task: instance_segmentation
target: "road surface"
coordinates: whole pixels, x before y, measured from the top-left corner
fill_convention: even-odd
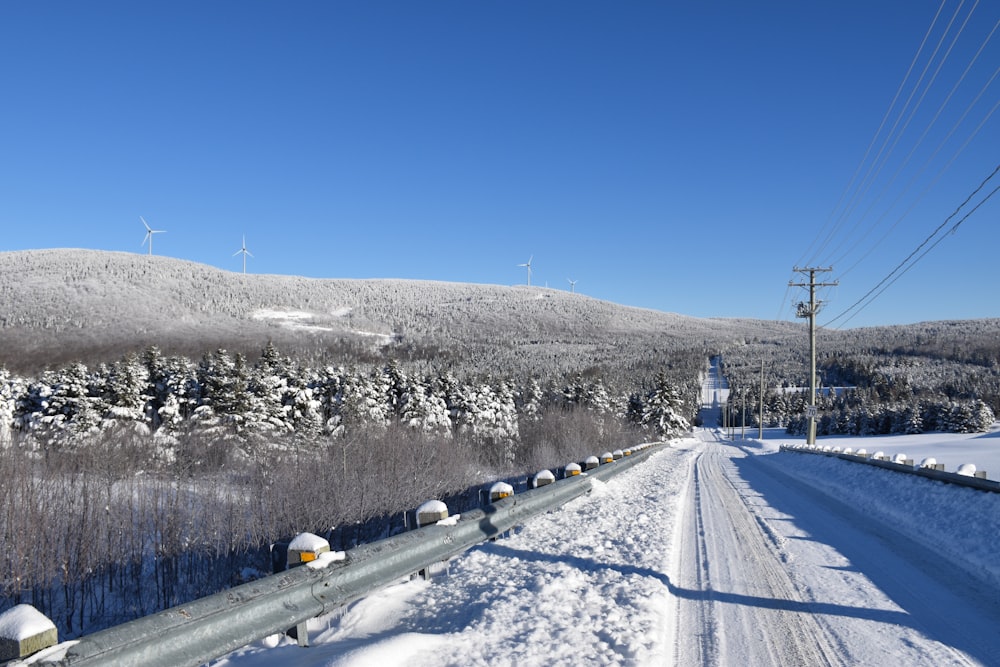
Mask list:
[[[671,591],[675,605],[674,663],[678,665],[1000,665],[1000,645],[996,637],[1000,622],[995,592],[984,588],[931,551],[896,533],[892,527],[784,475],[775,456],[755,456],[753,451],[719,439],[717,430],[701,429],[693,457],[672,552]]]

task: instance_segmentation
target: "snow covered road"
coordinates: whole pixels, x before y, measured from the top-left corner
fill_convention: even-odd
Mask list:
[[[399,582],[333,615],[310,622],[312,647],[305,649],[279,638],[242,649],[217,664],[238,667],[262,665],[679,665],[1000,665],[1000,542],[1000,495],[966,489],[828,457],[779,452],[775,441],[724,441],[717,430],[699,429],[694,438],[680,440],[563,508],[535,519],[508,538],[471,549],[430,580]],[[966,436],[984,455],[1000,450],[1000,436]],[[960,443],[931,434],[925,437],[935,448],[953,448]],[[907,451],[918,450],[919,443],[908,436]]]
[[[838,651],[826,629],[804,603],[803,594],[793,582],[776,546],[774,532],[752,511],[747,487],[733,472],[728,449],[717,443],[715,431],[700,431],[706,444],[693,462],[676,549],[676,585],[671,591],[676,599],[676,664],[839,665]]]
[[[824,493],[796,478],[783,464],[796,459],[781,455],[766,455],[716,440],[713,432],[701,431],[703,443],[694,461],[675,553],[676,643],[675,664],[832,665],[1000,665],[1000,642],[995,633],[1000,619],[995,588],[985,586],[926,546],[898,532],[886,522]],[[893,480],[911,484],[919,480]]]

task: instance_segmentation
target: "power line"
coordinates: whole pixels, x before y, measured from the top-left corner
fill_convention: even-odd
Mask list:
[[[923,198],[945,174],[993,114],[1000,106],[1000,101],[998,101],[952,156],[908,207],[879,239],[868,247],[867,251],[851,264],[845,271],[840,274],[842,278],[848,274],[873,252],[889,235],[913,210]],[[967,116],[969,112],[1000,72],[999,67],[991,78],[972,102],[939,146],[921,169],[921,174],[932,159],[937,155]],[[860,243],[861,239],[852,246],[851,251]],[[838,259],[843,260],[847,254]]]
[[[903,91],[906,84],[910,77],[947,1],[942,0],[940,5],[927,30],[905,74],[900,82],[892,99],[884,114],[882,119],[853,175],[823,227],[824,230],[833,221],[834,215],[850,192],[869,157],[890,116]],[[813,259],[823,251],[843,223],[846,215],[846,210],[840,216],[816,250]],[[805,252],[807,257],[823,233],[821,228],[819,235]]]
[[[854,309],[885,284],[892,279],[886,287],[895,282],[894,275],[906,266],[904,273],[911,268],[942,240],[944,236],[939,237],[930,248],[910,263],[910,260],[940,232],[986,185],[1000,170],[999,163],[992,173],[982,181],[978,187],[926,238],[903,260],[886,276],[863,296],[850,306],[823,326],[828,326],[837,321]],[[1000,189],[999,185],[974,207],[953,226],[949,233],[954,233],[963,222],[991,198]],[[870,302],[869,301],[850,317],[852,317]],[[883,288],[872,300],[884,291]]]
[[[841,277],[847,274],[873,252],[905,218],[948,170],[998,107],[994,106],[965,141],[910,205],[874,244],[869,245],[867,251],[842,273]],[[889,210],[895,207],[921,174],[923,174],[956,132],[1000,73],[1000,68],[997,68],[931,154],[924,162],[901,193],[896,198]],[[1000,21],[997,21],[935,114],[933,119],[920,138],[921,143],[936,122],[959,86],[965,79],[968,73],[1000,26]],[[884,217],[884,215],[866,233],[859,238],[841,255],[832,260],[833,265],[841,263],[866,239]],[[907,159],[917,150],[915,145]]]
[[[977,6],[978,0],[966,17],[932,72],[932,67],[958,17],[964,2],[959,3],[924,66],[896,120],[883,142],[882,146],[862,184],[863,189],[856,193],[849,211],[845,211],[845,215],[850,215],[872,189],[922,105],[928,93],[936,81],[956,42],[963,32]],[[855,234],[894,184],[902,171],[906,168],[915,151],[919,148],[940,113],[941,109],[886,183],[875,193],[874,198],[860,215],[850,231],[831,253],[836,254],[851,236]],[[896,200],[846,251],[832,262],[838,264],[878,227],[910,186],[897,196]]]
[[[916,263],[926,255],[946,237],[944,235],[935,240],[936,241],[920,255],[911,264],[901,271],[899,275],[894,278],[877,293],[861,308],[844,321],[845,324],[853,318],[856,314],[879,296],[897,280],[907,273]],[[948,234],[954,233],[961,224],[998,191],[1000,191],[1000,186],[998,186],[952,227]]]
[[[912,224],[902,225],[918,210],[921,202],[935,189],[1000,107],[1000,101],[992,94],[1000,69],[989,66],[996,35],[1000,32],[1000,20],[982,21],[982,8],[990,3],[961,0],[950,14],[946,12],[948,0],[942,0],[862,159],[832,212],[805,253],[810,265],[840,265],[838,280],[863,263],[895,233],[904,233]],[[846,323],[883,294],[893,284],[1000,191],[1000,186],[991,190],[987,186],[1000,170],[999,164],[958,207],[872,288],[826,324]],[[989,77],[977,92],[972,86],[972,72]],[[975,114],[991,96],[997,102],[988,107],[975,126]],[[944,74],[951,69],[957,77],[946,82]],[[787,290],[781,304],[784,311],[789,295]],[[957,104],[964,97],[964,110]],[[905,248],[905,242],[892,245]],[[946,118],[951,126],[942,127]],[[936,147],[928,140],[934,136]],[[921,152],[928,156],[916,159]],[[958,63],[960,52],[966,52]]]

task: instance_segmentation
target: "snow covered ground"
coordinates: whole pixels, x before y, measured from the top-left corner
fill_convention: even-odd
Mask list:
[[[1000,496],[827,457],[776,451],[782,442],[795,442],[778,431],[767,431],[764,440],[725,441],[718,431],[705,429],[653,455],[650,460],[600,486],[598,490],[532,522],[508,538],[471,549],[429,581],[401,581],[335,614],[310,622],[312,647],[305,649],[282,637],[242,649],[217,663],[229,667],[265,665],[576,665],[753,664],[978,665],[1000,664],[1000,554]],[[821,443],[905,453],[914,460],[932,455],[952,470],[965,461],[1000,474],[1000,431],[984,434],[821,439]]]

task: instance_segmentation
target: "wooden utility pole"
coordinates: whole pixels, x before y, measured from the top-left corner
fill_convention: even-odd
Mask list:
[[[807,444],[814,445],[816,438],[816,418],[817,414],[816,401],[816,340],[815,319],[822,303],[816,300],[816,287],[838,286],[838,280],[831,283],[816,283],[816,273],[832,271],[832,267],[821,268],[817,267],[810,267],[804,268],[794,267],[793,271],[809,275],[809,283],[797,283],[789,282],[789,287],[809,287],[809,302],[800,302],[797,306],[797,317],[809,319],[810,358],[810,401],[807,411],[808,425]]]
[[[759,416],[759,432],[758,439],[763,440],[764,403],[764,360],[762,357],[761,362],[760,385]]]

